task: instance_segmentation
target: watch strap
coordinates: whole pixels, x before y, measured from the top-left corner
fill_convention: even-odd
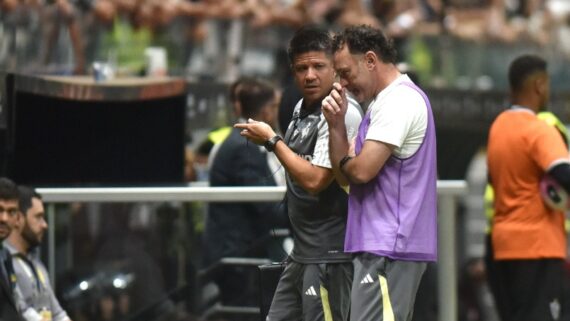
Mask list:
[[[280,135],[276,135],[274,136],[265,142],[264,146],[268,152],[273,152],[278,141],[283,140],[283,139]]]

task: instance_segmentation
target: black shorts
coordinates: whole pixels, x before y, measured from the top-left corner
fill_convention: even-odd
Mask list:
[[[280,279],[266,320],[271,321],[293,321],[297,320],[312,321],[348,321],[350,307],[350,291],[352,282],[353,268],[351,262],[340,263],[305,264],[289,261]]]
[[[565,282],[564,261],[560,259],[538,259],[536,260],[498,260],[490,261],[489,278],[499,313],[503,321],[554,321],[563,320],[563,312],[566,316],[569,311],[562,311],[565,304],[564,298]]]

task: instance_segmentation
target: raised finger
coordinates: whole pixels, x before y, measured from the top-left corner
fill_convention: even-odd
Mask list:
[[[323,112],[328,113],[333,113],[334,115],[334,111],[333,109],[328,103],[324,103],[323,105],[322,103],[322,108]]]
[[[327,102],[331,107],[334,111],[335,113],[339,111],[340,111],[340,106],[338,102],[332,97],[330,95],[325,98]]]
[[[330,96],[332,96],[336,102],[340,105],[342,104],[343,100],[343,98],[340,92],[336,90],[332,90]]]
[[[340,92],[343,88],[340,83],[336,82],[333,83],[333,88],[338,91]]]

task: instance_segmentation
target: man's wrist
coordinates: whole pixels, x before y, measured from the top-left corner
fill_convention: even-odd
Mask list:
[[[266,141],[265,141],[264,145],[265,149],[269,152],[273,152],[275,149],[275,147],[278,142],[279,141],[284,139],[279,135],[276,135],[274,136]]]
[[[345,156],[340,160],[339,165],[339,169],[342,170],[343,168],[348,162],[349,161],[354,157],[347,155]]]

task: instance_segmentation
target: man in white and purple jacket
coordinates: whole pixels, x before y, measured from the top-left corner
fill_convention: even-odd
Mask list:
[[[391,41],[380,30],[365,26],[348,27],[334,37],[334,57],[335,69],[340,77],[340,83],[335,83],[330,95],[323,100],[322,107],[329,126],[331,163],[336,174],[350,186],[348,217],[345,241],[345,252],[353,253],[354,273],[351,303],[351,321],[385,320],[411,320],[416,293],[427,264],[437,259],[437,201],[436,144],[435,127],[429,100],[422,90],[413,83],[407,75],[401,74],[395,65],[396,53]],[[350,149],[344,126],[344,116],[346,109],[347,91],[363,106],[368,105],[367,111],[361,123],[354,145]]]

